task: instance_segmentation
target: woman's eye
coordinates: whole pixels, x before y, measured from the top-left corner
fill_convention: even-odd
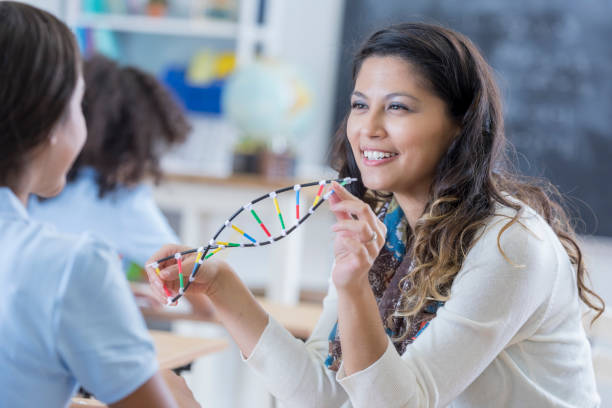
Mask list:
[[[362,103],[358,102],[354,102],[351,104],[351,108],[354,109],[362,109],[366,108],[366,105]]]
[[[411,110],[404,105],[397,103],[393,103],[389,105],[389,109],[392,110]]]

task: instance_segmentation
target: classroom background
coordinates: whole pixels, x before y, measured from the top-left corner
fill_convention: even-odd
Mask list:
[[[152,73],[170,89],[188,113],[193,129],[186,143],[163,154],[162,166],[167,176],[155,189],[155,198],[183,242],[196,247],[206,243],[229,215],[252,199],[280,187],[335,176],[328,164],[328,149],[336,127],[347,110],[350,90],[350,55],[369,32],[388,23],[413,20],[443,23],[473,39],[495,70],[504,96],[507,135],[517,149],[516,162],[523,173],[550,178],[571,201],[573,214],[584,220],[577,224],[594,288],[612,308],[612,184],[612,52],[608,42],[612,36],[612,3],[607,0],[551,2],[544,0],[476,0],[468,2],[449,0],[309,0],[31,0],[32,4],[53,12],[74,29],[84,56],[100,53]],[[267,247],[226,251],[221,255],[238,271],[249,287],[285,317],[285,323],[305,337],[327,287],[332,258],[330,245],[318,245],[331,240],[332,215],[322,209],[289,238]],[[270,407],[276,404],[242,363],[236,348],[231,346],[224,351],[199,358],[183,373],[204,407]],[[597,377],[604,406],[612,407],[612,325],[610,313],[590,330]],[[227,337],[216,324],[192,317],[187,304],[148,315],[149,326],[197,337]]]

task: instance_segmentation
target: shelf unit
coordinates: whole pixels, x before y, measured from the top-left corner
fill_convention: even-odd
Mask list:
[[[209,43],[235,51],[238,68],[253,61],[259,56],[279,60],[299,68],[308,74],[316,100],[311,129],[297,140],[295,149],[298,153],[298,175],[310,176],[317,174],[324,165],[332,129],[336,75],[340,56],[341,36],[345,0],[239,0],[236,22],[203,17],[193,19],[169,17],[152,17],[136,15],[123,15],[88,13],[81,9],[82,0],[36,0],[48,4],[48,9],[55,10],[72,27],[104,28],[121,34],[123,38],[129,37],[132,43],[130,64],[138,65],[138,60],[151,55],[155,61],[148,70],[157,69],[164,58],[175,55],[188,43],[202,47]],[[176,51],[160,44],[144,45],[142,38],[148,35],[163,43],[165,37],[185,38],[185,42]]]
[[[279,36],[275,26],[278,22],[276,9],[282,1],[276,0],[265,0],[265,8],[263,0],[239,0],[238,21],[233,21],[208,17],[188,18],[166,16],[154,17],[142,15],[124,14],[92,13],[83,11],[81,5],[83,0],[60,0],[65,21],[72,27],[80,27],[98,29],[105,29],[117,32],[179,36],[205,39],[227,39],[236,41],[235,50],[239,66],[254,60],[258,54],[269,56],[274,56],[274,50],[278,48],[274,43]],[[259,15],[262,8],[265,10],[260,23]]]
[[[234,22],[210,18],[199,18],[195,19],[172,17],[155,17],[135,15],[104,14],[88,13],[82,13],[77,18],[75,25],[81,27],[87,27],[95,29],[104,29],[121,32],[126,32],[167,35],[197,37],[232,39],[236,39],[238,30],[238,24]]]

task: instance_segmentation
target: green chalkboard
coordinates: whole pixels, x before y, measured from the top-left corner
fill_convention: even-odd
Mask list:
[[[351,57],[358,46],[371,32],[388,24],[406,21],[437,22],[464,33],[476,43],[497,73],[505,104],[507,135],[519,152],[518,167],[526,174],[548,177],[564,193],[577,199],[577,211],[586,224],[578,228],[581,233],[612,236],[612,0],[571,1],[525,0],[472,0],[468,1],[410,0],[351,0],[346,2],[342,51],[337,94],[336,124],[347,111],[351,89],[350,72]]]

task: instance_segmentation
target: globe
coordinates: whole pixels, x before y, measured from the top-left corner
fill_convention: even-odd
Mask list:
[[[295,69],[288,65],[273,61],[258,61],[238,69],[234,74],[229,77],[222,95],[222,109],[227,118],[238,127],[244,136],[262,140],[272,143],[275,139],[282,138],[286,140],[299,134],[306,130],[312,119],[313,105],[313,93],[305,80]]]

